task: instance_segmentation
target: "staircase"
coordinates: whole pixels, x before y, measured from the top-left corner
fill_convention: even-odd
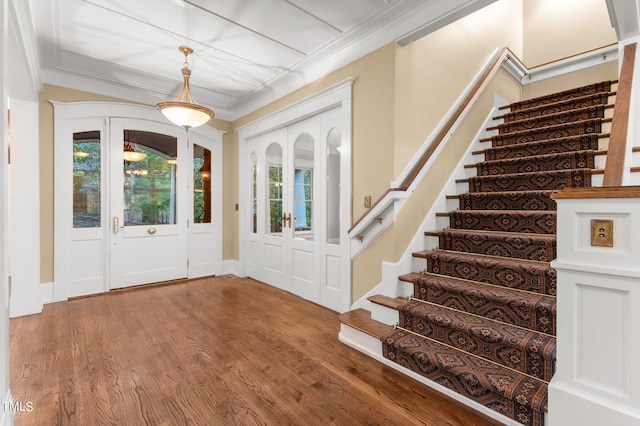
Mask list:
[[[476,174],[457,182],[469,188],[462,193],[446,197],[453,203],[458,202],[458,210],[438,214],[440,220],[449,221],[445,229],[425,232],[426,247],[437,247],[414,254],[414,258],[425,260],[425,269],[400,276],[399,280],[413,285],[413,297],[406,299],[380,295],[369,298],[371,302],[397,311],[398,325],[393,327],[372,320],[368,312],[361,309],[339,316],[343,324],[381,339],[383,357],[473,401],[508,418],[508,422],[535,425],[544,424],[548,385],[554,371],[556,339],[556,273],[549,265],[556,255],[556,213],[551,194],[566,187],[586,187],[598,183],[606,155],[607,135],[603,130],[612,115],[613,82],[607,81],[501,107],[503,114],[495,118],[497,124],[489,129],[494,135],[480,141],[487,147],[474,153],[483,160],[464,167]]]

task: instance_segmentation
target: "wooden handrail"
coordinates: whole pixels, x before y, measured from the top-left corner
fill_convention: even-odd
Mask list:
[[[397,191],[405,191],[411,186],[423,167],[427,163],[438,147],[446,138],[456,123],[467,107],[480,90],[508,59],[512,52],[507,48],[503,48],[500,52],[489,65],[463,100],[460,105],[438,133],[433,142],[423,154],[420,159],[413,167],[399,187],[387,189],[372,205],[372,208],[378,204],[390,193]],[[355,228],[368,214],[370,210],[368,210],[359,219],[355,221],[349,232]]]
[[[635,57],[636,47],[636,43],[625,45],[617,91],[616,100],[614,108],[613,118],[603,181],[603,187],[613,187],[622,185],[624,172],[625,158],[627,147],[627,141],[628,125]]]

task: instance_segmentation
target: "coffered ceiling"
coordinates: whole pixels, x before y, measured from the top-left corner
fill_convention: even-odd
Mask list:
[[[197,102],[212,108],[219,119],[234,120],[394,40],[402,44],[426,34],[487,5],[496,0],[26,0],[27,6],[18,11],[31,23],[36,47],[33,62],[37,63],[41,82],[98,93],[150,104],[173,99],[181,87],[181,68],[185,57],[177,50],[180,45],[190,46],[195,52],[188,58],[192,72],[191,91]]]

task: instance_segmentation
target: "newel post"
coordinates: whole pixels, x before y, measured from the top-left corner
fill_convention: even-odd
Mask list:
[[[557,271],[557,361],[555,374],[549,386],[548,425],[639,425],[640,418],[640,187],[617,187],[570,189],[554,195],[557,202],[557,259],[551,263]]]

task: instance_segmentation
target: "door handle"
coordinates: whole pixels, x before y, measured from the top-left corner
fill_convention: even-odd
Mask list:
[[[287,222],[288,224],[288,226],[291,227],[291,213],[284,213],[283,212],[281,221],[282,223],[282,228],[288,227],[287,226]]]
[[[119,226],[119,218],[116,216],[114,216],[112,220],[112,230],[114,235],[118,233],[120,229],[122,229],[125,227],[123,226]]]
[[[148,234],[153,235],[157,232],[156,228],[150,227],[147,231]]]

